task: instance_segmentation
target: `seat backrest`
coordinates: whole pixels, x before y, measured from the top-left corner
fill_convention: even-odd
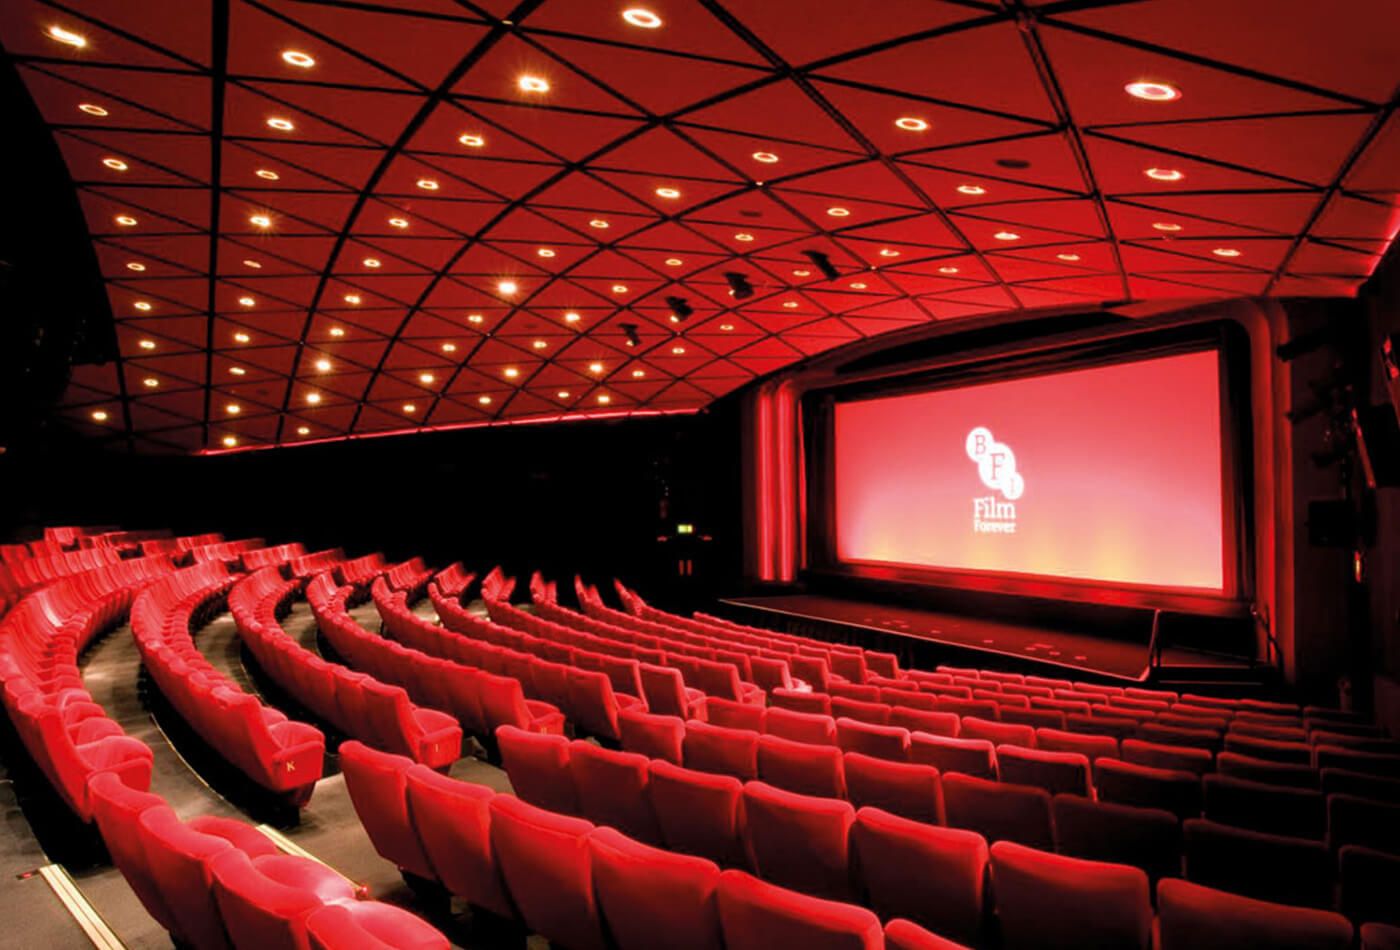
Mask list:
[[[763,879],[813,895],[842,900],[853,899],[855,895],[849,861],[849,832],[856,815],[849,803],[837,799],[795,794],[759,781],[745,784],[743,838],[750,866]]]
[[[1394,897],[1400,892],[1400,854],[1389,853],[1354,845],[1346,845],[1339,850],[1340,886],[1340,908],[1345,915],[1357,922],[1376,921],[1400,926],[1400,906]]]
[[[831,716],[831,698],[828,694],[809,691],[801,691],[794,689],[775,689],[769,694],[770,708],[780,708],[800,712]]]
[[[856,752],[846,752],[843,757],[848,799],[855,808],[876,807],[908,819],[943,825],[946,821],[940,772],[932,766],[910,763],[894,762]]]
[[[758,775],[761,780],[782,789],[800,794],[845,799],[846,790],[841,750],[835,746],[818,745],[786,739],[772,735],[762,735],[758,742]]]
[[[686,722],[683,745],[684,765],[689,769],[731,775],[744,781],[758,778],[758,751],[759,735],[751,731],[730,729],[692,720]]]
[[[707,721],[715,725],[730,728],[747,729],[759,732],[764,731],[769,711],[765,706],[750,703],[746,703],[715,697],[711,697],[706,700]]]
[[[832,715],[837,718],[845,717],[866,723],[882,725],[888,724],[892,713],[892,706],[881,702],[832,695],[831,701]]]
[[[577,669],[570,669],[569,676],[570,716],[577,730],[614,742],[620,739],[617,722],[618,702],[607,673]]]
[[[835,720],[829,715],[811,712],[801,712],[779,707],[773,707],[767,710],[767,717],[760,732],[799,742],[824,745],[837,745],[837,734]]]
[[[305,924],[310,950],[339,950],[346,947],[354,947],[358,950],[393,950],[410,946],[416,950],[447,950],[451,945],[445,937],[429,924],[408,911],[396,906],[376,901],[365,901],[347,905],[326,905],[308,915]]]
[[[881,809],[865,806],[859,810],[851,833],[854,863],[870,905],[882,919],[906,917],[939,934],[973,947],[983,945],[986,916],[988,849],[985,839],[976,833],[903,818]],[[919,868],[919,874],[908,873],[911,868]]]
[[[1000,777],[1003,782],[1039,787],[1051,794],[1069,793],[1087,796],[1092,795],[1089,760],[1079,752],[1054,752],[1011,745],[998,745],[996,751]]]
[[[433,872],[432,877],[453,893],[472,905],[509,918],[513,913],[497,868],[490,840],[490,803],[497,793],[485,786],[450,778],[421,765],[414,765],[406,772],[406,795],[411,823]]]
[[[607,827],[596,829],[588,836],[598,905],[617,950],[648,950],[661,942],[678,950],[721,950],[717,895],[720,871],[714,862],[698,857],[670,852],[639,843]]]
[[[1214,755],[1207,749],[1135,739],[1124,739],[1121,744],[1121,758],[1125,761],[1153,767],[1191,772],[1202,775],[1214,769]]]
[[[1119,741],[1112,736],[1088,735],[1052,728],[1038,728],[1036,732],[1037,736],[1037,748],[1055,752],[1077,752],[1086,756],[1091,762],[1100,757],[1118,758],[1119,752]]]
[[[1328,832],[1327,803],[1320,791],[1285,787],[1210,773],[1203,778],[1204,816],[1212,821],[1258,831],[1320,840]]]
[[[1053,850],[1053,828],[1050,805],[1052,796],[1040,788],[996,782],[956,773],[943,775],[944,799],[949,826],[971,830],[983,835],[990,842],[1008,840],[1044,850]]]
[[[895,705],[892,709],[890,720],[891,725],[908,729],[912,733],[917,731],[936,736],[942,736],[950,738],[958,738],[962,720],[954,713],[937,711],[919,708],[911,708]]]
[[[570,766],[570,741],[562,736],[530,733],[512,726],[503,726],[495,730],[503,765],[509,777],[513,790],[524,801],[541,808],[567,815],[579,815],[580,809]]]
[[[1176,816],[1166,811],[1092,800],[1079,795],[1059,794],[1052,801],[1056,851],[1073,857],[1131,865],[1141,868],[1152,879],[1181,875],[1181,842],[1180,823]]]
[[[649,764],[649,796],[663,843],[671,850],[705,857],[718,863],[731,865],[742,860],[743,849],[740,839],[743,783],[733,776],[701,772],[653,759]]]
[[[836,720],[837,743],[845,752],[858,752],[895,762],[907,762],[909,753],[910,733],[908,729],[898,726],[875,725],[843,717]]]
[[[1199,777],[1193,773],[1155,768],[1108,758],[1099,758],[1094,763],[1094,785],[1100,800],[1151,808],[1159,808],[1169,811],[1183,819],[1198,816],[1201,810],[1201,787]]]
[[[1327,796],[1327,822],[1329,842],[1333,848],[1348,844],[1359,845],[1393,853],[1400,854],[1400,801],[1385,802],[1346,793],[1337,793]]]
[[[409,817],[406,793],[407,773],[414,763],[410,758],[375,750],[355,740],[342,742],[339,748],[340,765],[353,806],[377,852],[403,870],[428,880],[435,875]]]
[[[684,679],[680,670],[673,667],[642,663],[639,667],[639,673],[648,709],[657,714],[678,716],[684,718],[687,714]]]
[[[870,911],[857,906],[810,897],[758,879],[742,871],[730,870],[721,873],[718,895],[723,944],[726,950],[770,950],[781,947],[802,948],[806,950],[881,950],[884,944],[879,919]]]
[[[614,828],[642,842],[660,843],[660,833],[648,796],[649,759],[641,754],[605,749],[585,740],[575,740],[570,747],[569,765],[582,816],[596,824]]]
[[[935,766],[944,775],[955,772],[990,779],[997,777],[994,746],[989,740],[979,739],[949,738],[916,731],[911,733],[910,762]]]
[[[663,759],[676,765],[683,765],[683,744],[685,733],[685,720],[673,715],[658,715],[633,709],[619,710],[618,720],[622,749],[642,755],[650,759]]]
[[[1306,907],[1327,908],[1332,906],[1336,864],[1326,845],[1321,842],[1240,829],[1201,819],[1191,819],[1183,823],[1185,866],[1185,878],[1197,883],[1260,899]]]
[[[1347,920],[1336,913],[1280,905],[1233,894],[1177,879],[1162,879],[1157,887],[1159,950],[1232,950],[1245,946],[1288,948],[1299,950],[1350,950],[1354,929]]]
[[[968,739],[984,739],[990,741],[995,745],[1006,744],[1016,745],[1025,748],[1034,748],[1036,743],[1035,730],[1032,726],[997,722],[972,716],[963,717],[960,737]]]
[[[1137,867],[1079,859],[1045,852],[1002,840],[990,846],[992,877],[1003,948],[1074,948],[1088,946],[1110,950],[1149,950],[1153,918],[1149,877]]]
[[[323,901],[316,891],[285,884],[261,872],[243,852],[231,848],[209,860],[209,870],[213,879],[213,890],[225,928],[234,947],[257,947],[261,950],[305,950],[305,913],[322,905]]]

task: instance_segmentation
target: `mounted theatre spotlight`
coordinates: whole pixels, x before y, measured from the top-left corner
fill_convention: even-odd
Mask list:
[[[735,300],[742,300],[754,296],[755,292],[746,275],[738,272],[725,272],[723,276],[729,285]]]
[[[638,325],[634,323],[621,323],[619,325],[626,337],[626,345],[630,347],[635,347],[640,345],[641,341],[638,332]]]
[[[822,274],[829,280],[835,280],[839,278],[840,274],[826,253],[815,250],[809,250],[802,252]]]
[[[686,298],[678,296],[666,296],[665,301],[671,310],[673,315],[678,321],[682,321],[688,318],[694,314],[693,307],[690,306]]]

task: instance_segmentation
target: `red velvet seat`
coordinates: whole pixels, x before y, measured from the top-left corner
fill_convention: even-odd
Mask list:
[[[1180,822],[1175,815],[1159,809],[1143,808],[1092,800],[1082,796],[1061,794],[1052,799],[1056,852],[1089,860],[1132,865],[1142,869],[1152,880],[1182,874]]]
[[[1005,744],[1016,745],[1026,748],[1035,748],[1035,730],[1031,726],[1004,723],[973,717],[963,717],[960,737],[966,739],[985,739],[996,745]]]
[[[1188,772],[1203,776],[1214,769],[1214,755],[1207,749],[1177,744],[1167,744],[1139,739],[1124,739],[1121,744],[1121,760],[1137,764],[1157,768]]]
[[[305,924],[311,950],[344,950],[352,947],[358,950],[447,950],[451,945],[445,936],[415,915],[398,907],[374,901],[369,901],[348,905],[327,905],[309,914]]]
[[[1137,867],[1078,859],[1044,852],[1003,840],[990,847],[992,878],[1002,943],[1005,950],[1093,947],[1108,950],[1149,950],[1153,918],[1149,877]]]
[[[759,780],[794,793],[835,798],[845,798],[846,790],[841,750],[835,746],[817,745],[794,741],[771,735],[759,736],[757,759]]]
[[[639,669],[644,697],[648,711],[658,714],[677,716],[681,718],[704,718],[705,695],[699,690],[686,687],[681,670],[672,667],[646,663],[641,663]]]
[[[435,876],[409,817],[406,796],[406,773],[414,763],[409,757],[378,751],[356,741],[347,741],[340,744],[339,753],[341,768],[352,803],[377,853],[403,871],[428,880]]]
[[[1039,787],[1052,795],[1067,793],[1088,796],[1092,795],[1089,760],[1082,754],[1074,752],[1054,752],[1011,745],[999,745],[996,750],[999,773],[1002,782]]]
[[[729,870],[721,874],[718,890],[718,901],[724,947],[728,950],[773,950],[777,948],[800,948],[804,950],[880,950],[884,942],[880,922],[872,912],[856,906],[807,896],[757,879],[741,871]]]
[[[848,718],[865,723],[877,725],[885,725],[889,723],[892,712],[892,706],[881,702],[870,700],[863,700],[847,697],[833,696],[831,702],[832,714],[834,718]]]
[[[751,868],[764,880],[808,894],[834,899],[851,899],[854,895],[849,858],[849,833],[855,818],[854,809],[845,801],[792,793],[762,782],[749,782],[743,792],[744,813],[743,837]]]
[[[1385,802],[1400,802],[1400,780],[1396,780],[1340,768],[1325,768],[1318,772],[1321,788],[1325,794],[1343,793]]]
[[[460,757],[462,732],[454,717],[437,710],[414,706],[403,688],[382,683],[371,677],[360,683],[370,736],[377,737],[385,750],[407,756],[433,769],[446,766]]]
[[[501,726],[496,733],[503,765],[509,777],[513,790],[524,801],[543,809],[568,815],[580,815],[578,799],[570,769],[571,742],[563,736],[531,733],[509,726]]]
[[[147,911],[164,928],[173,934],[179,934],[179,927],[155,879],[142,840],[139,818],[147,809],[168,807],[160,796],[126,786],[114,773],[100,773],[89,779],[89,794],[95,822],[113,862]]]
[[[731,776],[696,771],[653,759],[649,766],[650,779],[648,791],[663,843],[668,849],[705,857],[724,866],[745,861],[741,840],[743,782]]]
[[[843,751],[861,753],[895,762],[907,762],[910,740],[910,731],[902,727],[876,725],[843,717],[836,720],[837,743]]]
[[[621,708],[645,708],[639,698],[614,691],[612,682],[606,673],[572,668],[569,674],[569,712],[576,729],[584,733],[613,742],[621,740],[616,716]]]
[[[990,842],[1008,840],[1045,850],[1053,849],[1053,828],[1050,805],[1052,797],[1042,789],[1026,786],[1005,784],[961,774],[945,774],[943,778],[944,800],[948,823],[951,827],[968,829],[983,835]]]
[[[770,709],[777,708],[827,716],[831,716],[831,698],[828,694],[790,689],[775,689],[770,694]]]
[[[743,781],[758,778],[758,751],[759,735],[747,730],[729,729],[695,721],[687,721],[683,746],[684,764],[687,769],[731,775]]]
[[[1317,789],[1321,781],[1321,773],[1309,765],[1281,763],[1229,752],[1221,752],[1216,757],[1215,767],[1218,774],[1257,782],[1306,789]],[[1400,791],[1400,781],[1395,785]]]
[[[881,918],[905,917],[937,933],[970,945],[983,945],[986,916],[988,847],[984,837],[969,831],[940,827],[900,817],[878,808],[860,808],[851,835],[856,868],[869,904]]]
[[[1339,850],[1340,896],[1340,908],[1345,915],[1357,922],[1372,921],[1400,925],[1400,901],[1395,900],[1400,891],[1400,854],[1392,854],[1355,845],[1346,845]]]
[[[917,731],[926,733],[930,735],[957,738],[960,732],[961,720],[956,714],[949,712],[942,712],[918,708],[908,708],[897,705],[892,708],[890,719],[890,725],[908,729],[912,733]]]
[[[758,732],[763,732],[769,710],[765,706],[712,697],[706,700],[706,721],[721,727],[752,730]]]
[[[799,712],[780,707],[774,707],[767,710],[767,717],[762,727],[758,731],[790,740],[804,743],[835,746],[837,742],[837,733],[835,720],[830,716],[817,713]]]
[[[497,868],[490,840],[490,803],[497,794],[487,787],[450,778],[420,765],[414,765],[406,772],[406,795],[411,822],[436,880],[451,893],[478,907],[504,917],[514,916]]]
[[[478,695],[483,718],[491,731],[502,725],[509,725],[528,732],[557,735],[563,735],[565,721],[562,711],[544,702],[526,699],[520,681],[508,677],[483,672],[478,675]]]
[[[588,836],[598,906],[616,950],[649,950],[661,943],[676,950],[722,950],[717,895],[720,871],[713,862],[697,857],[673,853],[639,843],[610,828],[597,828]]]
[[[1244,830],[1201,819],[1192,819],[1183,823],[1183,831],[1186,878],[1197,883],[1260,899],[1299,906],[1327,908],[1332,907],[1336,870],[1335,860],[1324,843],[1304,839]]]
[[[1400,855],[1400,801],[1384,802],[1345,793],[1335,793],[1326,798],[1328,838],[1330,846],[1335,849],[1344,845],[1359,845]]]
[[[582,816],[599,825],[614,828],[639,841],[650,843],[660,843],[660,832],[648,796],[649,758],[635,753],[609,750],[582,740],[575,740],[570,747],[569,765]]]
[[[1076,752],[1084,755],[1092,762],[1100,757],[1118,758],[1119,752],[1119,742],[1113,736],[1089,735],[1051,728],[1037,728],[1037,748],[1054,752]]]
[[[209,862],[214,894],[225,928],[234,947],[255,947],[261,950],[304,950],[308,945],[306,923],[309,913],[327,903],[354,901],[355,889],[351,883],[313,860],[286,855],[269,855],[250,860],[246,854],[233,848],[214,857]]]
[[[1212,729],[1163,724],[1159,722],[1146,722],[1139,727],[1137,735],[1145,741],[1162,745],[1172,745],[1193,748],[1213,753],[1220,749],[1222,740],[1220,733]]]
[[[683,764],[683,744],[685,733],[685,721],[673,715],[660,715],[634,710],[624,710],[619,713],[618,720],[622,749],[652,758],[663,759],[677,765]]]
[[[1251,830],[1321,840],[1327,833],[1327,803],[1320,791],[1284,787],[1214,774],[1203,777],[1204,815],[1209,820]]]
[[[1193,773],[1149,767],[1107,758],[1095,760],[1094,785],[1100,800],[1142,807],[1164,809],[1184,819],[1199,815],[1201,810],[1201,787],[1199,777]]]
[[[1278,950],[1351,950],[1354,929],[1345,918],[1336,913],[1293,907],[1247,898],[1176,879],[1164,879],[1158,883],[1157,894],[1159,950],[1237,950],[1242,947],[1266,947]]]
[[[756,704],[761,706],[765,704],[766,697],[762,689],[751,683],[746,683],[741,680],[734,664],[707,660],[697,660],[695,665],[696,669],[697,681],[694,685],[708,696]]]
[[[989,740],[942,737],[915,731],[910,737],[910,762],[934,766],[943,774],[960,773],[982,778],[992,779],[996,777],[995,747]]]
[[[926,765],[895,762],[854,752],[844,754],[844,768],[848,799],[856,809],[873,806],[906,818],[936,824],[945,824],[941,777],[937,769]]]
[[[1390,779],[1400,779],[1400,755],[1389,755],[1357,751],[1338,746],[1318,745],[1315,749],[1315,764],[1318,769],[1339,768]]]
[[[1255,758],[1297,765],[1313,765],[1312,747],[1303,742],[1287,742],[1246,736],[1232,731],[1224,737],[1224,750]]]
[[[885,950],[968,950],[963,945],[929,932],[911,921],[903,919],[895,919],[885,925]]]
[[[540,809],[508,795],[497,795],[491,802],[491,840],[502,878],[521,919],[530,930],[571,950],[605,950],[606,944],[594,890],[589,837],[594,828],[590,822]]]

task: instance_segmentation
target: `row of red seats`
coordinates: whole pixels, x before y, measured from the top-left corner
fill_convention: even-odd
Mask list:
[[[421,558],[415,557],[391,567],[385,574],[386,580],[391,589],[404,592],[409,606],[426,597],[426,587],[434,574]]]
[[[230,542],[226,541],[194,548],[189,552],[191,563],[200,563],[214,560],[241,563],[242,556],[246,553],[264,548],[266,544],[262,538],[251,538]]]
[[[755,950],[776,947],[946,950],[957,947],[907,921],[891,922],[885,929],[867,909],[808,897],[758,881],[741,871],[723,871],[706,859],[673,854],[635,842],[615,830],[544,810],[483,786],[437,775],[406,760],[348,743],[342,750],[343,767],[352,800],[378,852],[404,871],[439,882],[472,905],[521,922],[553,943],[577,950],[648,950],[662,944],[676,950]]]
[[[334,568],[333,577],[337,583],[367,588],[372,581],[386,570],[388,566],[382,554],[377,552],[353,559],[345,560]]]
[[[291,558],[287,561],[286,570],[292,577],[307,579],[328,570],[332,570],[346,560],[344,551],[339,548],[334,548],[301,555]]]
[[[113,772],[132,787],[148,788],[154,758],[149,748],[132,738],[95,703],[85,688],[76,660],[88,643],[124,620],[137,589],[172,570],[168,556],[120,561],[67,577],[29,594],[0,621],[0,678],[4,685],[4,702],[16,732],[61,799],[83,821],[92,821],[92,811],[87,792],[87,778],[99,772]]]
[[[856,753],[844,753],[850,800],[796,793],[772,784],[790,774],[794,744],[764,736],[758,752],[762,781],[745,781],[631,753],[610,751],[585,743],[502,730],[499,741],[514,790],[525,800],[541,808],[614,826],[637,839],[747,869],[774,883],[837,900],[867,899],[883,916],[909,916],[932,929],[971,943],[981,943],[985,913],[982,881],[988,840],[1133,867],[1145,898],[1148,882],[1183,874],[1196,882],[1253,898],[1326,909],[1333,906],[1331,873],[1272,849],[1265,836],[1238,833],[1208,821],[1188,820],[1183,835],[1172,815],[1156,811],[1095,803],[1083,797],[991,783],[922,766],[894,765]],[[1359,922],[1394,919],[1399,911],[1387,895],[1400,880],[1400,860],[1349,845],[1341,850],[1342,906]],[[860,828],[865,815],[878,812],[874,827]]]
[[[307,553],[303,545],[298,541],[245,552],[241,555],[241,563],[244,570],[251,573],[270,567],[280,568],[288,562]]]
[[[136,599],[131,614],[131,627],[146,667],[166,699],[213,750],[257,784],[301,807],[308,802],[323,771],[325,738],[318,728],[290,720],[280,711],[261,702],[211,665],[195,645],[190,632],[219,610],[237,579],[220,560],[180,570],[144,590]]]
[[[143,556],[162,554],[182,555],[195,549],[225,542],[223,535],[216,532],[195,535],[158,538],[140,541],[138,547]]]
[[[122,552],[114,548],[103,548],[58,553],[52,555],[26,558],[0,566],[0,597],[7,609],[13,608],[25,594],[68,576],[115,564],[123,558]]]
[[[348,735],[391,748],[414,749],[431,767],[446,767],[460,756],[462,732],[451,716],[413,706],[402,688],[385,684],[370,676],[328,661],[303,647],[286,634],[279,623],[306,582],[298,577],[286,581],[275,566],[256,571],[234,585],[229,595],[229,605],[241,637],[264,671],[303,706]]]
[[[471,588],[476,578],[475,572],[467,571],[459,561],[433,575],[432,580],[437,583],[441,592],[447,596],[459,601],[466,591]]]

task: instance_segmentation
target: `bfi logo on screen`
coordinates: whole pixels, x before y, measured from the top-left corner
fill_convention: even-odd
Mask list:
[[[991,494],[973,499],[973,530],[977,533],[1010,534],[1016,531],[1016,501],[1024,492],[1024,479],[1017,470],[1015,455],[1009,446],[996,441],[988,428],[979,426],[972,429],[965,439],[965,449],[969,457],[977,466],[980,479],[987,488],[1002,495]]]

